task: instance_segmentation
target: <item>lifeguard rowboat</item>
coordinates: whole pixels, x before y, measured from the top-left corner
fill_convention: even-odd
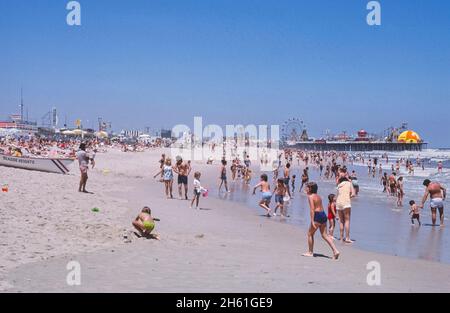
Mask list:
[[[73,163],[75,159],[46,158],[37,158],[17,157],[0,154],[0,165],[3,166],[18,168],[32,170],[47,172],[65,174],[69,173],[69,166]]]

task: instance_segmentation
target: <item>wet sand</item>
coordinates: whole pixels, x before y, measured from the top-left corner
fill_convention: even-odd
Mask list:
[[[419,169],[414,177],[404,175],[405,187],[404,207],[397,207],[395,197],[388,197],[386,193],[382,193],[383,188],[380,182],[380,177],[377,170],[376,178],[369,177],[367,173],[367,167],[357,165],[353,166],[348,165],[350,171],[356,170],[360,188],[360,195],[352,201],[351,237],[355,242],[355,247],[371,251],[417,259],[431,260],[441,262],[450,263],[450,250],[445,247],[450,247],[450,231],[447,227],[431,226],[431,213],[428,201],[421,213],[422,227],[411,225],[408,200],[415,200],[419,205],[424,189],[422,185],[423,179]],[[287,203],[289,218],[285,221],[290,224],[297,225],[304,228],[308,227],[310,220],[306,194],[299,192],[300,185],[299,178],[304,164],[299,165],[295,161],[290,173],[297,175],[296,188],[293,199]],[[258,207],[256,201],[259,197],[252,196],[249,189],[258,182],[259,175],[255,174],[250,185],[246,186],[239,180],[230,184],[233,191],[231,195],[227,196],[229,200],[240,202],[250,207],[256,212],[263,213],[262,209]],[[331,193],[336,194],[336,190],[334,180],[320,179],[318,169],[310,165],[310,180],[318,182],[319,186],[319,194],[323,197],[324,205],[328,204],[327,196]],[[339,238],[339,224],[336,220],[335,238]],[[447,199],[446,203],[447,213],[450,208],[450,204]],[[444,220],[448,225],[448,218]],[[275,206],[273,199],[271,205]]]
[[[88,188],[96,194],[82,195],[76,192],[78,175],[64,176],[1,168],[0,180],[9,180],[11,192],[1,196],[1,201],[8,204],[1,212],[1,226],[9,225],[2,241],[1,265],[7,264],[0,272],[3,290],[10,292],[84,292],[95,291],[140,292],[314,292],[394,292],[401,291],[450,292],[450,266],[442,263],[408,259],[360,250],[354,247],[338,245],[342,255],[338,261],[330,260],[331,252],[322,239],[316,236],[316,258],[305,258],[300,255],[306,251],[306,232],[304,227],[262,217],[260,211],[253,210],[243,203],[211,197],[201,199],[200,210],[190,209],[187,200],[165,200],[162,184],[150,178],[157,170],[157,162],[161,151],[123,154],[120,150],[97,155],[97,170],[91,171]],[[132,238],[132,243],[123,243],[122,229],[131,230],[130,223],[143,205],[150,205],[155,216],[161,219],[155,231],[161,235],[162,241]],[[194,162],[194,169],[203,172],[202,184],[212,189],[217,183],[218,165],[210,166]],[[66,284],[67,264],[72,259],[81,264],[81,286],[70,286]],[[369,286],[366,281],[369,271],[366,267],[372,260],[381,264],[381,286]],[[29,214],[32,201],[41,201],[48,204],[45,209],[39,209],[40,219],[35,212]],[[34,234],[23,240],[23,228],[14,226],[23,225],[25,215]],[[39,258],[29,258],[27,251],[40,252]],[[47,225],[39,225],[38,220],[44,218],[51,219]],[[99,215],[90,210],[95,206],[100,207]],[[44,248],[50,243],[52,254]],[[106,175],[103,171],[106,167],[111,170]],[[39,187],[41,180],[47,184]]]

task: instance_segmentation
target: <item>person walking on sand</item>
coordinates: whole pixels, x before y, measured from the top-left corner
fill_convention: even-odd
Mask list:
[[[162,158],[158,161],[160,170],[162,170],[165,164],[166,159],[166,155],[164,154],[162,154],[161,157]],[[163,176],[163,172],[161,172],[161,180]]]
[[[199,172],[195,172],[194,175],[194,183],[193,181],[194,187],[194,198],[192,199],[190,208],[192,208],[194,204],[194,201],[196,204],[196,209],[199,209],[199,202],[200,196],[202,193],[207,191],[203,186],[202,188],[200,181],[201,173]]]
[[[440,183],[436,182],[431,182],[428,178],[422,183],[426,188],[425,193],[422,199],[422,202],[420,206],[422,210],[427,200],[428,196],[430,196],[430,202],[432,217],[432,225],[436,225],[436,211],[439,210],[440,220],[440,226],[444,226],[444,202],[446,198],[446,189]]]
[[[79,151],[76,153],[76,157],[78,161],[81,175],[79,186],[79,192],[88,193],[86,189],[86,185],[88,178],[88,172],[89,158],[86,151],[86,145],[85,143],[81,143],[79,147]]]
[[[259,183],[255,186],[254,187],[253,191],[253,195],[255,195],[256,189],[260,188],[260,189],[262,193],[262,198],[260,202],[259,201],[259,206],[266,210],[267,212],[267,217],[271,217],[270,201],[271,201],[272,194],[270,190],[270,185],[268,182],[268,177],[266,174],[262,174],[260,178],[260,183]]]
[[[219,180],[220,178],[219,193],[221,190],[222,185],[226,186],[225,187],[226,192],[228,193],[230,192],[228,188],[227,179],[227,170],[226,168],[227,162],[226,160],[222,160],[221,170],[220,171],[220,175]]]
[[[329,202],[328,207],[328,213],[329,229],[329,233],[330,237],[334,239],[334,234],[336,215],[337,215],[336,208],[336,195],[334,194],[330,194],[328,197]]]
[[[181,157],[178,157],[174,171],[178,174],[177,183],[178,181],[178,186],[179,198],[183,200],[182,194],[182,190],[184,185],[185,199],[186,200],[188,200],[188,177],[190,173],[191,169],[190,165],[189,163],[185,163]]]
[[[154,175],[154,178],[158,177],[157,176],[162,174],[163,181],[165,186],[165,193],[167,198],[169,199],[173,199],[173,169],[170,158],[167,158],[163,167],[158,173]]]
[[[317,194],[318,188],[317,184],[313,182],[309,182],[306,186],[306,190],[308,197],[308,201],[310,208],[310,212],[311,222],[307,236],[308,240],[308,252],[304,253],[303,256],[310,257],[314,257],[314,235],[318,228],[323,239],[329,245],[332,250],[333,254],[333,259],[339,259],[340,253],[336,248],[331,237],[327,233],[327,216],[324,211],[321,197]]]
[[[350,236],[350,229],[351,207],[351,200],[355,195],[354,189],[352,183],[345,177],[341,177],[338,182],[338,193],[336,201],[336,206],[339,218],[340,226],[340,240],[346,243],[352,243]],[[345,232],[345,238],[344,235],[344,230]]]

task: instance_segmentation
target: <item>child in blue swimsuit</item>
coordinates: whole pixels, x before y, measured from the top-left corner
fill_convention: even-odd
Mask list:
[[[262,193],[262,198],[260,202],[259,201],[259,206],[266,210],[267,212],[267,217],[271,217],[272,216],[270,207],[270,203],[272,196],[272,194],[270,190],[270,185],[268,182],[268,177],[266,174],[262,174],[260,183],[259,183],[254,187],[253,192],[253,196],[255,193],[257,188],[260,188]]]

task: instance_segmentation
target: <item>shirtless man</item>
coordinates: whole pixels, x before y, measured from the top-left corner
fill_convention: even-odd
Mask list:
[[[288,163],[285,165],[284,172],[284,183],[286,187],[287,191],[288,194],[290,198],[292,197],[290,191],[289,187],[290,175],[290,163]]]
[[[389,176],[388,181],[388,187],[390,195],[395,196],[397,195],[397,186],[396,173],[394,172]]]
[[[422,201],[420,208],[423,208],[425,203],[429,195],[431,200],[432,224],[436,226],[436,210],[439,210],[440,220],[440,226],[444,226],[444,202],[446,198],[446,190],[440,183],[436,182],[431,182],[428,178],[422,183],[426,188]]]
[[[177,161],[174,171],[178,174],[178,186],[179,196],[181,200],[182,198],[182,188],[184,184],[185,195],[185,199],[188,200],[188,174],[189,176],[191,170],[190,163],[187,163],[183,162],[182,158],[180,156]]]

